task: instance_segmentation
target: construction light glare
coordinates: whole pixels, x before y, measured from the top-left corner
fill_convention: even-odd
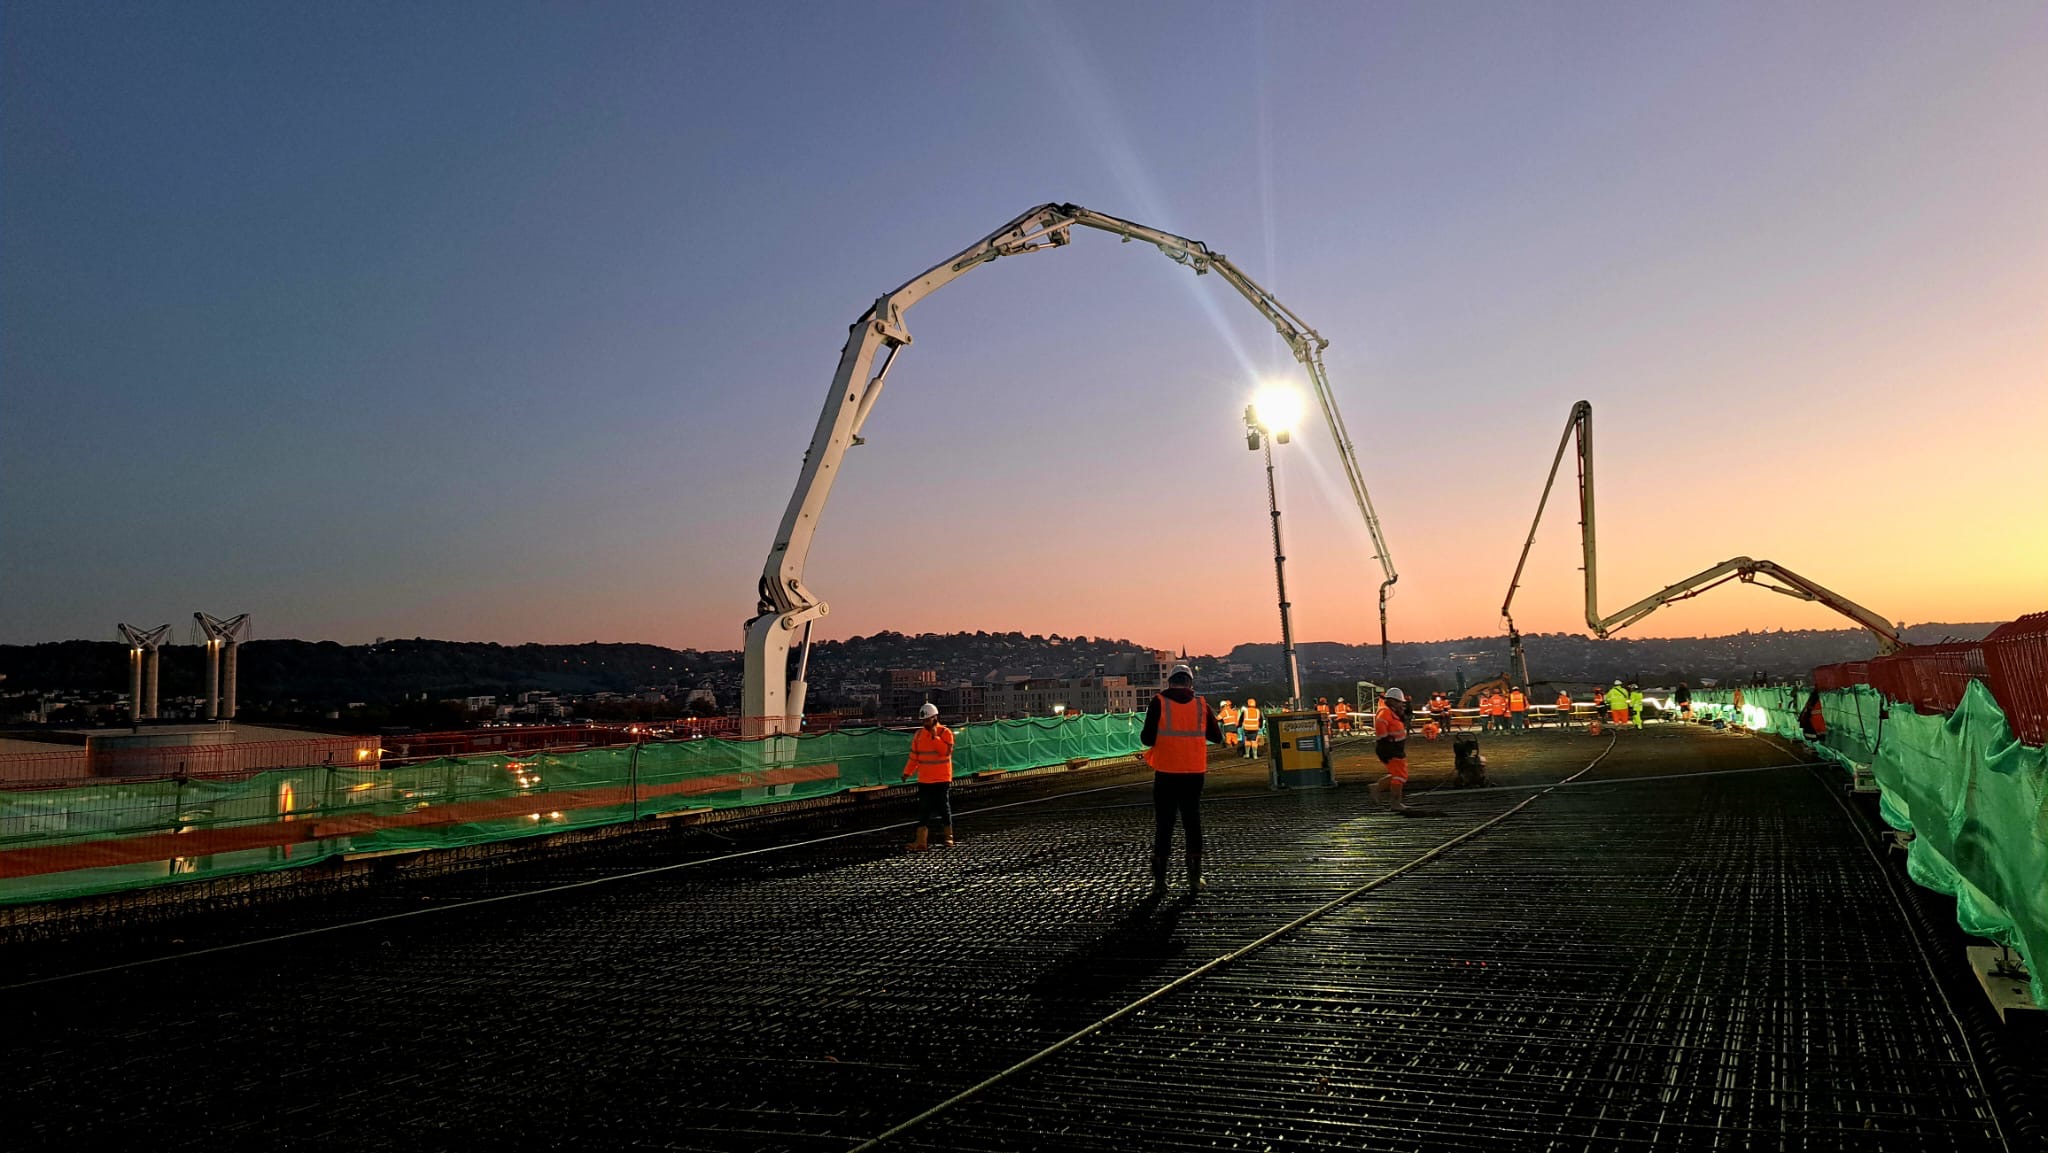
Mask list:
[[[1304,406],[1301,394],[1293,388],[1282,385],[1268,385],[1260,389],[1254,400],[1254,410],[1261,428],[1277,437],[1292,432],[1303,417]]]

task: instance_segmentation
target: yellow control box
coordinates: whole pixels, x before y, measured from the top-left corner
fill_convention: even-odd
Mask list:
[[[1273,711],[1266,714],[1266,731],[1272,752],[1272,786],[1276,789],[1326,787],[1334,785],[1329,752],[1329,740],[1322,714],[1312,711]]]

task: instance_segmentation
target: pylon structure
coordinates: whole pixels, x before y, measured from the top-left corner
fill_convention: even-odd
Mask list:
[[[238,649],[250,617],[245,613],[224,619],[202,612],[195,612],[194,616],[207,636],[208,676],[206,719],[230,722],[236,716],[236,682]]]
[[[145,630],[121,622],[117,626],[123,638],[130,644],[131,686],[131,723],[144,719],[155,719],[158,715],[158,698],[160,647],[172,627],[168,624]]]

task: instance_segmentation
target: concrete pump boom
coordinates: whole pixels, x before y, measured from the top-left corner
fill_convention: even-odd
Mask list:
[[[879,298],[852,326],[801,471],[760,580],[757,615],[748,621],[742,709],[745,731],[755,736],[798,731],[802,717],[810,636],[815,621],[830,610],[804,586],[803,572],[812,538],[846,450],[856,444],[900,349],[912,342],[903,318],[911,306],[972,268],[1001,258],[1066,246],[1076,224],[1149,244],[1199,275],[1215,272],[1271,322],[1308,374],[1383,573],[1379,596],[1383,659],[1387,650],[1386,601],[1398,578],[1323,366],[1322,353],[1329,342],[1219,253],[1196,241],[1070,204],[1044,204],[1026,212],[983,239]],[[789,676],[788,656],[794,645],[800,654],[794,677]]]
[[[1894,627],[1876,613],[1771,561],[1737,556],[1670,585],[1605,618],[1598,609],[1591,403],[1581,400],[1572,407],[1501,610],[1511,646],[1511,669],[1525,686],[1530,684],[1525,655],[1510,609],[1566,449],[1576,440],[1585,597],[1585,620],[1596,637],[1604,638],[1667,604],[1696,596],[1730,580],[1738,580],[1800,599],[1817,602],[1851,618],[1877,637],[1881,653],[1895,652],[1904,645]]]

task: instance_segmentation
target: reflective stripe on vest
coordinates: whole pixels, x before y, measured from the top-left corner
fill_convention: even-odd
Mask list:
[[[1157,697],[1159,716],[1154,743],[1146,755],[1146,762],[1159,773],[1204,773],[1207,767],[1207,744],[1206,735],[1208,711],[1205,699],[1198,695],[1184,704],[1162,694]]]

